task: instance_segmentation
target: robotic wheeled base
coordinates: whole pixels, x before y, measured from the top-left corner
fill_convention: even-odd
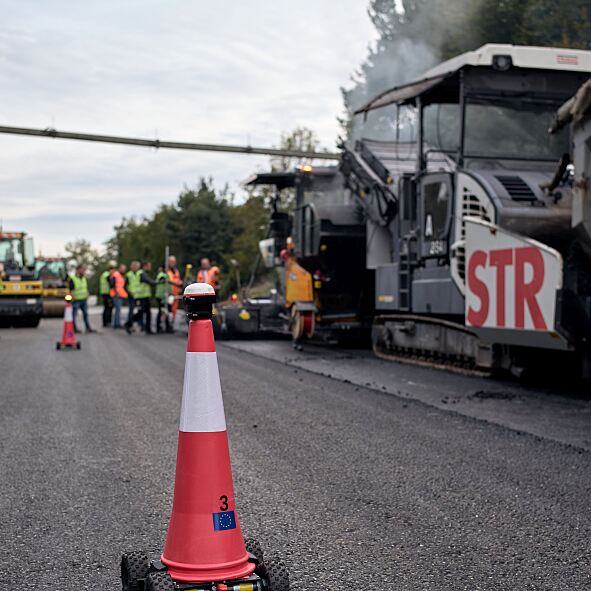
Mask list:
[[[290,591],[289,576],[287,569],[282,561],[276,558],[265,559],[260,546],[256,540],[246,538],[245,543],[249,556],[249,561],[256,565],[254,572],[248,577],[238,580],[230,580],[195,583],[178,582],[173,580],[167,571],[167,567],[158,559],[150,559],[147,553],[142,551],[134,551],[123,555],[121,561],[122,591],[274,591]]]
[[[56,350],[60,350],[71,349],[79,350],[81,349],[81,345],[79,341],[72,345],[64,344],[60,342],[56,342]]]

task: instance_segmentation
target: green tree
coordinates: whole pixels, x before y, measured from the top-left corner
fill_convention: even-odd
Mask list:
[[[184,189],[174,204],[160,206],[153,215],[139,220],[135,218],[125,219],[116,227],[114,235],[107,243],[107,251],[112,258],[129,265],[132,260],[150,261],[154,270],[163,264],[166,246],[170,247],[171,254],[175,254],[181,269],[187,264],[198,265],[200,258],[205,256],[224,268],[228,253],[237,234],[231,214],[232,208],[226,192],[216,193],[211,180],[202,179],[195,189]]]
[[[89,279],[89,289],[91,293],[97,293],[98,285],[98,275],[108,266],[104,254],[102,257],[97,249],[93,248],[90,242],[85,239],[77,239],[65,245],[65,250],[70,260],[69,266],[85,265],[87,269],[87,275]]]
[[[265,196],[260,194],[250,196],[243,204],[233,207],[231,211],[232,226],[235,233],[229,253],[225,257],[227,273],[227,279],[226,286],[228,291],[235,290],[237,286],[232,259],[236,261],[243,282],[245,283],[249,280],[259,253],[259,241],[266,237],[269,223],[269,212]]]
[[[279,148],[285,150],[294,150],[312,152],[319,151],[319,139],[313,130],[303,126],[298,126],[292,132],[282,133]],[[305,159],[283,156],[271,157],[271,167],[273,171],[285,171],[292,170],[297,164],[310,164],[313,159]]]
[[[183,264],[189,263],[196,265],[201,257],[208,257],[215,263],[221,264],[232,243],[234,232],[230,212],[231,207],[225,194],[216,194],[211,180],[202,179],[198,187],[194,190],[187,189],[182,192],[175,207],[170,212],[165,225],[167,233],[174,238],[177,256]]]
[[[76,239],[75,241],[69,242],[65,245],[65,250],[68,256],[74,261],[76,265],[85,265],[90,273],[92,273],[96,265],[100,263],[100,255],[97,249],[93,248],[90,242],[85,239]]]
[[[523,44],[556,46],[568,48],[591,49],[591,3],[587,0],[529,0],[524,8],[519,30],[516,36],[516,41]]]

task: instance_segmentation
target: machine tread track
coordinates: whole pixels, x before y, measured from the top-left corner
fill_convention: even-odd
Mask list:
[[[464,355],[446,354],[439,351],[396,345],[391,350],[382,343],[372,338],[372,346],[374,354],[382,360],[398,362],[443,370],[464,375],[469,375],[483,377],[488,377],[492,375],[492,369],[478,366],[474,356]],[[394,314],[390,315],[381,315],[374,318],[374,327],[378,327],[388,321],[395,321],[416,322],[425,325],[431,325],[444,328],[467,336],[476,338],[474,334],[466,327],[450,321],[409,314]]]

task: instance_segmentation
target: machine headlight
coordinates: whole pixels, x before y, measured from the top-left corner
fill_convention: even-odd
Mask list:
[[[510,69],[513,64],[511,55],[493,55],[492,66],[495,70],[502,71],[506,71]]]

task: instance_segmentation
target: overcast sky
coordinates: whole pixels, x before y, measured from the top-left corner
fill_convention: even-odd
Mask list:
[[[210,3],[203,0],[105,0],[85,2],[70,0],[0,0],[2,18],[0,24],[0,124],[177,140],[269,146],[277,144],[281,133],[302,124],[316,130],[324,147],[334,150],[342,104],[339,90],[366,55],[368,44],[376,37],[366,14],[366,0],[219,0]],[[256,170],[266,168],[269,159],[262,157],[171,151],[0,135],[0,216],[5,230],[24,230],[33,234],[43,254],[57,254],[68,240],[83,237],[100,246],[123,216],[150,214],[159,203],[173,201],[184,185],[193,186],[201,176],[212,176],[219,187],[227,183],[240,194],[239,182]]]

